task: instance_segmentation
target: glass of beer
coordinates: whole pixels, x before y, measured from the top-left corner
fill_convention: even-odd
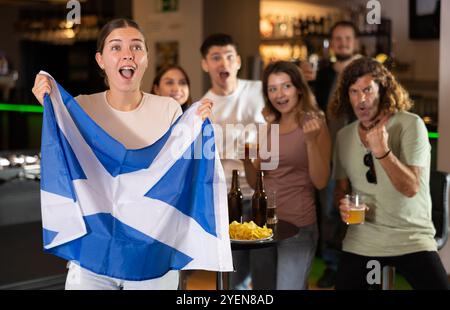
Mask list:
[[[269,194],[268,201],[267,214],[267,218],[266,223],[269,225],[274,225],[278,222],[278,218],[276,213],[276,209],[277,205],[276,196],[277,192],[275,191],[270,191]]]
[[[257,143],[250,143],[246,142],[244,148],[245,146],[245,158],[253,159],[257,159],[258,158],[259,146]]]
[[[360,195],[356,193],[352,193],[351,195],[347,194],[345,197],[347,201],[347,203],[350,208],[348,212],[349,216],[346,221],[347,226],[348,225],[357,224],[363,224],[365,219],[365,212],[366,206],[365,204],[361,202],[361,197]]]

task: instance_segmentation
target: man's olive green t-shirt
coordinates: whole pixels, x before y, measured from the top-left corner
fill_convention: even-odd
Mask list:
[[[349,179],[353,191],[362,195],[362,201],[366,203],[370,209],[366,214],[365,223],[360,225],[349,225],[343,244],[344,251],[366,256],[396,256],[421,251],[436,251],[435,232],[431,216],[431,200],[429,186],[430,162],[431,147],[428,139],[427,130],[422,120],[417,115],[406,112],[398,112],[389,119],[386,125],[386,129],[389,135],[388,144],[393,154],[405,165],[421,167],[420,182],[420,187],[417,194],[409,198],[395,189],[387,174],[377,159],[373,158],[376,174],[377,184],[371,184],[366,179],[366,173],[369,168],[364,165],[363,157],[368,152],[362,143],[358,133],[359,120],[354,122],[341,129],[338,134],[334,155],[333,177],[337,180],[342,179]]]

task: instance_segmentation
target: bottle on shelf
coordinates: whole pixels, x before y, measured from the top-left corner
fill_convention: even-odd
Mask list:
[[[301,36],[306,36],[308,33],[308,21],[307,17],[304,17],[301,22]]]
[[[291,38],[293,37],[294,33],[294,25],[295,21],[293,17],[289,16],[286,16],[286,23],[287,27],[286,32],[286,37]]]
[[[288,31],[289,23],[288,16],[284,16],[283,14],[280,19],[280,31],[279,36],[280,38],[284,38],[288,37]]]
[[[326,34],[324,29],[325,23],[325,19],[322,15],[322,17],[320,17],[317,23],[316,27],[316,31],[318,35],[322,35]]]
[[[314,16],[310,15],[307,18],[307,34],[310,35],[314,35],[315,33],[315,27],[314,20]]]
[[[232,179],[231,188],[228,194],[228,207],[229,223],[236,221],[241,223],[242,219],[242,209],[243,203],[242,205],[243,196],[240,188],[239,179],[239,170],[232,170]]]
[[[262,227],[266,224],[267,214],[267,195],[265,191],[264,186],[263,178],[264,174],[263,171],[259,170],[257,175],[256,186],[252,199],[252,219],[258,226]]]
[[[275,38],[279,38],[281,37],[282,29],[282,20],[280,15],[277,15],[274,22],[274,26],[273,37]]]
[[[324,18],[323,25],[323,30],[324,34],[328,35],[333,24],[332,23],[332,19],[331,14],[329,14]]]
[[[293,25],[292,23],[294,37],[298,37],[301,36],[302,32],[302,27],[301,29],[302,21],[301,17],[294,17],[293,20]]]
[[[260,24],[260,33],[263,38],[268,38],[272,37],[273,33],[273,23],[271,22],[270,15],[269,15],[262,18],[261,17]]]

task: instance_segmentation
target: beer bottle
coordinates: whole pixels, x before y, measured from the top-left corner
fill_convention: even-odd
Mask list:
[[[262,227],[266,224],[267,202],[267,196],[264,189],[263,178],[263,171],[258,171],[255,191],[252,198],[252,219],[258,226]]]
[[[242,204],[243,196],[240,188],[239,179],[238,181],[239,174],[239,170],[232,170],[232,181],[231,188],[228,194],[228,207],[229,221],[230,223],[234,221],[241,222],[242,214]]]

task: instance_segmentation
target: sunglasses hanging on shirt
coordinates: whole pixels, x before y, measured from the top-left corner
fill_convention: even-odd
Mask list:
[[[365,166],[369,167],[369,169],[366,173],[366,181],[372,184],[377,184],[377,179],[375,171],[373,157],[371,152],[369,152],[365,154],[363,160]]]

